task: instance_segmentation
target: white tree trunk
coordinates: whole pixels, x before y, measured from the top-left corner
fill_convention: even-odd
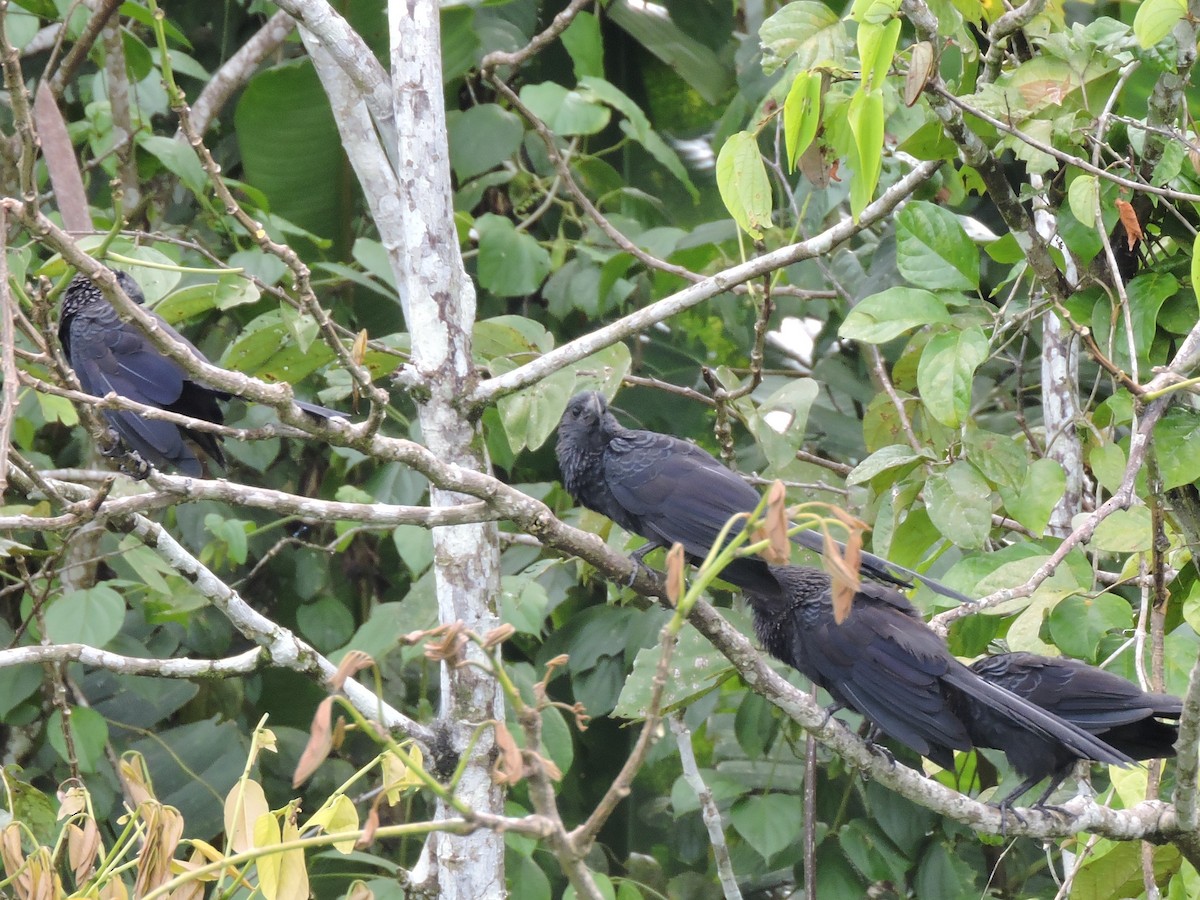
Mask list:
[[[447,462],[475,470],[489,468],[481,428],[467,419],[459,404],[470,394],[475,376],[470,354],[470,337],[475,315],[475,290],[464,270],[454,226],[440,60],[439,7],[435,0],[391,0],[388,9],[402,235],[384,235],[385,246],[398,246],[405,261],[400,284],[412,346],[412,368],[429,393],[420,398],[420,421],[424,445]],[[494,524],[477,524],[433,529],[435,572],[440,618],[444,622],[463,621],[468,628],[482,634],[499,623],[495,612],[499,586],[499,548]],[[504,897],[503,837],[485,829],[466,837],[441,836],[433,839],[437,896],[446,900]],[[502,698],[494,681],[473,667],[442,668],[441,711],[456,751],[462,752],[476,726],[488,720],[504,718]],[[457,792],[473,809],[502,814],[503,794],[490,778],[492,733],[485,730]],[[434,489],[430,497],[433,506],[457,505],[463,496]]]

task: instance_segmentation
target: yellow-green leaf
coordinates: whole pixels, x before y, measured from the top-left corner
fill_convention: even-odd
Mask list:
[[[785,100],[783,111],[785,141],[790,171],[794,171],[797,158],[808,148],[816,135],[820,121],[820,106],[822,75],[818,72],[801,72],[796,78]]]
[[[330,798],[304,825],[304,832],[314,827],[321,827],[326,834],[333,835],[344,833],[350,833],[346,839],[333,843],[334,848],[345,855],[353,851],[358,836],[359,826],[359,816],[354,804],[345,794],[339,794]]]
[[[756,241],[762,238],[761,228],[770,227],[771,199],[770,184],[755,135],[747,130],[731,135],[722,148],[717,159],[716,174],[719,191],[723,202],[737,224]]]
[[[1089,227],[1094,226],[1099,204],[1099,200],[1097,188],[1097,180],[1094,176],[1085,174],[1075,178],[1068,189],[1068,203],[1073,216],[1082,224]]]
[[[1148,49],[1166,37],[1187,12],[1186,0],[1144,0],[1137,9],[1133,24],[1134,35],[1143,49]]]
[[[1191,282],[1193,291],[1195,292],[1199,303],[1200,303],[1200,234],[1198,234],[1193,243],[1193,255],[1191,261]]]
[[[853,218],[857,220],[863,209],[870,203],[881,172],[885,121],[884,117],[882,91],[877,90],[865,91],[860,88],[852,98],[848,108],[848,121],[854,138],[857,160],[856,171],[851,181],[851,207]]]

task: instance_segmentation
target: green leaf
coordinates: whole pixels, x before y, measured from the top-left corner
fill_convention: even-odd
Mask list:
[[[524,126],[519,117],[495,104],[481,104],[447,117],[451,166],[461,182],[491,169],[518,153],[524,134]]]
[[[1076,177],[1068,189],[1068,203],[1073,216],[1082,224],[1089,226],[1094,226],[1099,208],[1098,180],[1095,176],[1084,174]]]
[[[883,343],[917,327],[951,321],[945,301],[929,291],[915,288],[893,287],[867,297],[855,305],[838,330],[839,337],[874,344]]]
[[[567,28],[561,35],[561,40],[572,60],[576,79],[580,80],[588,76],[604,77],[603,50],[599,21],[593,13],[585,10],[578,13]]]
[[[1195,411],[1176,406],[1171,408],[1157,424],[1154,430],[1155,447],[1165,490],[1200,480],[1200,418]]]
[[[544,588],[537,582],[526,577],[504,576],[502,580],[502,586],[500,598],[500,615],[502,622],[511,625],[519,632],[536,636],[542,634],[542,624],[547,613],[549,599]]]
[[[882,90],[865,91],[860,88],[851,99],[847,113],[848,124],[854,137],[856,156],[855,173],[851,180],[851,210],[855,220],[870,202],[874,194],[881,173],[885,125]]]
[[[44,671],[40,664],[27,664],[0,669],[0,721],[4,721],[8,714],[25,700],[33,695],[41,685]]]
[[[923,458],[932,459],[932,454],[919,454],[906,444],[895,444],[883,447],[876,451],[865,459],[846,476],[846,483],[850,485],[866,483],[882,472],[906,466]]]
[[[45,616],[46,636],[53,644],[80,643],[101,649],[119,634],[125,615],[125,603],[123,597],[113,589],[104,585],[98,585],[91,588],[73,591],[59,598],[47,608]]]
[[[302,636],[320,651],[326,653],[336,650],[346,643],[354,633],[355,625],[353,617],[342,601],[332,596],[324,596],[312,602],[300,605],[296,613],[297,625]]]
[[[1127,509],[1117,509],[1097,525],[1089,544],[1093,548],[1107,552],[1122,553],[1146,552],[1150,550],[1152,545],[1152,529],[1150,510],[1142,505]]]
[[[1197,234],[1193,246],[1190,270],[1191,287],[1199,303],[1200,301],[1200,234]]]
[[[1111,631],[1129,628],[1132,620],[1130,603],[1117,595],[1105,593],[1095,597],[1078,595],[1067,597],[1053,607],[1049,617],[1050,634],[1056,646],[1066,655],[1080,659],[1091,660],[1095,658],[1097,647],[1102,637]]]
[[[433,561],[433,550],[431,530],[415,525],[399,525],[392,532],[393,542],[402,561],[414,578],[418,577],[428,569]]]
[[[1025,483],[1029,466],[1029,457],[1025,447],[1011,436],[983,430],[969,426],[964,435],[964,442],[967,457],[994,486],[1019,491]]]
[[[874,823],[861,819],[856,819],[847,823],[838,833],[838,841],[849,860],[867,880],[874,882],[887,881],[902,883],[911,867],[911,862]]]
[[[594,134],[602,130],[610,121],[610,111],[603,106],[593,103],[577,91],[569,90],[553,82],[546,82],[541,84],[527,85],[520,91],[520,99],[554,133],[563,136]]]
[[[865,91],[880,90],[892,64],[901,27],[901,20],[896,16],[877,24],[870,22],[860,24],[856,38],[861,62],[862,86]]]
[[[154,310],[168,322],[175,325],[215,308],[223,310],[242,305],[256,303],[261,297],[261,293],[254,283],[236,275],[222,275],[217,281],[200,284],[190,285],[172,293],[155,305]]]
[[[942,207],[923,201],[914,201],[905,206],[896,216],[896,263],[901,274],[912,284],[928,290],[976,290],[979,285],[979,252],[954,214]]]
[[[820,72],[808,71],[797,75],[786,97],[783,108],[784,132],[789,170],[794,171],[797,158],[809,147],[816,135],[820,124],[822,76]]]
[[[1134,35],[1143,49],[1148,49],[1169,35],[1176,25],[1187,13],[1186,0],[1144,0],[1138,7],[1133,24]]]
[[[498,403],[498,408],[505,431],[513,450],[518,451],[527,446],[535,450],[553,433],[571,396],[575,394],[575,372],[570,368],[560,370],[524,389],[501,399]]]
[[[846,60],[846,51],[849,41],[846,29],[838,14],[823,3],[803,0],[787,4],[763,22],[759,31],[759,38],[764,51],[763,68],[768,75],[794,56],[797,69],[812,69],[822,66],[841,67]]]
[[[96,772],[100,763],[105,762],[105,750],[108,738],[107,723],[101,714],[88,707],[72,707],[69,721],[75,758],[82,772]],[[49,742],[64,761],[70,758],[63,731],[63,718],[61,709],[55,709],[47,726]]]
[[[216,513],[210,513],[205,516],[204,521],[205,528],[222,544],[229,560],[239,565],[244,564],[247,558],[248,549],[247,532],[254,527],[252,522],[235,519],[228,519]]]
[[[1018,493],[1005,486],[997,486],[1007,514],[1035,534],[1043,534],[1054,508],[1064,494],[1066,486],[1066,476],[1060,464],[1048,458],[1034,460],[1026,469],[1025,478]]]
[[[654,130],[648,118],[633,100],[609,82],[599,77],[580,77],[580,91],[586,96],[592,96],[621,113],[626,119],[619,124],[623,131],[641,144],[652,157],[669,171],[688,191],[694,200],[698,201],[700,195],[678,155]]]
[[[962,897],[977,894],[975,873],[966,859],[961,858],[942,841],[934,841],[921,861],[914,880],[914,897]]]
[[[988,535],[991,525],[991,492],[987,483],[975,468],[961,459],[947,469],[936,473],[927,480],[925,488],[925,499],[930,518],[941,534],[956,545],[966,549],[975,549],[982,546]]]
[[[262,69],[251,79],[239,97],[234,115],[234,130],[244,170],[243,179],[269,198],[271,212],[311,233],[328,238],[336,235],[347,241],[352,232],[339,226],[350,220],[357,190],[347,190],[345,185],[354,179],[343,177],[348,165],[328,100],[310,60],[301,60]],[[346,247],[340,247],[329,255],[344,259]]]
[[[730,818],[734,827],[744,840],[768,861],[777,853],[798,841],[803,825],[803,804],[795,795],[772,793],[763,795],[753,795],[735,803],[730,812]]]
[[[167,136],[139,133],[137,144],[144,150],[157,158],[167,170],[178,176],[183,184],[194,194],[201,196],[205,195],[207,190],[207,176],[194,151],[188,143]]]
[[[722,147],[716,162],[716,177],[721,199],[737,224],[756,241],[763,237],[760,229],[771,226],[772,196],[768,177],[754,133],[742,131],[731,135]]]
[[[480,285],[498,297],[516,297],[534,293],[543,282],[551,267],[550,253],[527,232],[518,232],[510,219],[489,213],[479,217],[476,222],[479,239],[478,274]]]
[[[732,69],[713,49],[690,35],[669,17],[661,14],[662,7],[633,3],[628,0],[612,0],[604,7],[607,19],[630,35],[676,74],[708,103],[714,105],[727,101],[733,78]]]
[[[664,709],[685,705],[695,698],[707,693],[732,669],[725,657],[694,629],[687,628],[681,632],[671,660],[672,675],[665,688],[662,701]],[[643,719],[650,699],[662,647],[656,644],[638,651],[632,671],[625,681],[612,715],[629,719]],[[571,654],[573,663],[577,651],[572,649]]]
[[[926,408],[936,421],[955,429],[967,420],[970,409],[973,377],[976,369],[987,358],[989,351],[988,340],[981,328],[973,327],[960,332],[943,332],[934,336],[923,349],[917,372],[917,383]]]
[[[766,456],[770,467],[781,470],[795,460],[796,453],[805,440],[807,423],[810,411],[820,391],[820,387],[814,379],[796,378],[788,381],[759,406],[757,413],[747,424]]]

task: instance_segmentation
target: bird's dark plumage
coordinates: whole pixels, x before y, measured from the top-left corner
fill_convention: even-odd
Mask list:
[[[230,395],[193,380],[178,363],[161,353],[135,324],[123,322],[111,304],[90,279],[80,273],[68,284],[61,308],[58,334],[62,347],[85,392],[100,398],[111,392],[139,403],[222,425],[224,416],[217,401],[229,399]],[[201,463],[188,441],[193,442],[220,464],[225,463],[218,436],[160,420],[152,420],[126,410],[103,410],[106,420],[132,450],[154,466],[175,468],[186,475],[197,477],[203,473]],[[126,272],[113,270],[122,289],[137,303],[144,303],[144,296],[139,286]],[[206,359],[200,351],[151,310],[162,330],[188,347],[201,359]],[[296,401],[303,410],[321,418],[341,415],[331,409]]]
[[[849,615],[840,625],[834,621],[830,576],[815,568],[777,565],[770,572],[783,588],[783,598],[748,593],[757,633],[766,650],[826,689],[837,703],[854,709],[889,736],[945,768],[953,768],[953,750],[965,750],[975,746],[996,746],[972,729],[968,711],[983,705],[1014,734],[1050,744],[1072,759],[1090,759],[1113,764],[1129,763],[1131,758],[1077,726],[988,681],[955,659],[939,636],[927,627],[905,596],[881,584],[864,583],[854,597]]]
[[[581,505],[605,515],[625,529],[645,537],[653,546],[669,547],[678,541],[693,561],[704,559],[730,517],[755,510],[761,498],[758,492],[733,471],[698,446],[666,434],[623,427],[610,412],[603,395],[595,391],[580,393],[570,400],[560,422],[556,450],[565,488]],[[780,590],[763,559],[746,557],[734,560],[720,576],[744,590],[776,595]],[[862,573],[894,584],[907,586],[897,572],[921,579],[941,593],[962,601],[968,599],[942,585],[866,552],[862,556]],[[824,538],[810,531],[797,534],[792,539],[812,551],[823,552]]]
[[[981,658],[969,667],[988,682],[1007,689],[1059,717],[1095,735],[1115,749],[1136,760],[1175,756],[1174,744],[1178,736],[1178,725],[1160,719],[1178,720],[1182,711],[1181,697],[1147,692],[1123,677],[1073,659],[1044,657],[1020,651]],[[975,743],[1004,750],[1009,762],[1026,779],[1004,799],[1009,803],[1047,777],[1052,780],[1038,803],[1044,802],[1070,771],[1077,757],[1065,752],[1059,744],[1014,731],[1009,721],[996,717],[989,707],[971,700],[967,706]]]

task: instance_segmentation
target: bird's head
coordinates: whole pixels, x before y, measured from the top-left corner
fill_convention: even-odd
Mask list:
[[[80,273],[75,276],[69,284],[64,294],[60,314],[63,319],[71,317],[83,309],[94,304],[107,302],[99,288],[87,275]],[[145,298],[140,286],[128,273],[118,269],[113,269],[118,284],[133,301],[139,304],[144,304]]]
[[[617,425],[615,420],[608,411],[608,405],[603,395],[595,390],[578,393],[569,401],[561,418],[558,430],[557,451],[561,465],[565,456],[589,455],[602,452],[611,436],[612,427]]]

